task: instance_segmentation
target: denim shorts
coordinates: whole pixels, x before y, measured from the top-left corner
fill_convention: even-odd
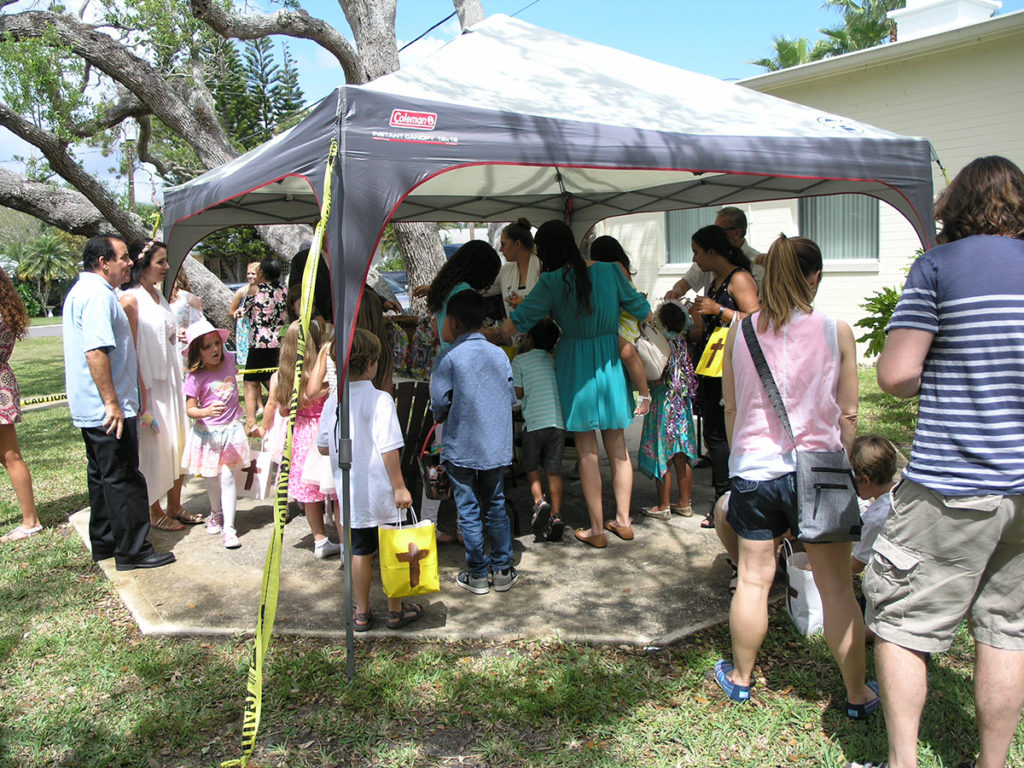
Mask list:
[[[797,501],[795,485],[795,473],[789,473],[770,480],[756,481],[735,477],[731,479],[731,493],[726,520],[739,537],[747,540],[766,541],[779,537],[789,529],[797,534]]]

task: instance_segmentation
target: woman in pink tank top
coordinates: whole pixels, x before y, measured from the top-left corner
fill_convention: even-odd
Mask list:
[[[773,243],[766,258],[760,310],[752,316],[756,334],[788,412],[796,444],[790,442],[766,394],[743,337],[734,325],[727,338],[723,372],[723,389],[730,454],[731,491],[726,521],[738,537],[738,583],[730,611],[733,664],[721,659],[714,669],[714,679],[733,701],[748,701],[755,659],[768,627],[768,595],[776,572],[775,551],[781,536],[789,529],[798,537],[795,485],[795,450],[850,451],[855,434],[858,392],[854,337],[849,325],[813,311],[812,304],[823,266],[819,248],[809,240],[782,236]],[[806,544],[806,548],[823,605],[825,638],[840,667],[847,691],[847,716],[864,720],[880,706],[877,684],[865,682],[864,623],[853,593],[849,543]]]

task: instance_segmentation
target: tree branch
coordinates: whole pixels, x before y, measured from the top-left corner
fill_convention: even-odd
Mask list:
[[[145,225],[139,217],[123,209],[104,187],[92,176],[68,153],[66,144],[53,134],[25,120],[7,105],[0,101],[0,125],[39,149],[44,155],[53,169],[83,194],[120,233],[126,236],[137,236],[145,231]]]
[[[95,206],[78,192],[51,184],[30,181],[25,177],[0,167],[0,206],[20,211],[76,235],[89,236],[114,229]]]
[[[138,119],[149,114],[149,109],[138,98],[131,94],[125,94],[119,102],[111,105],[100,115],[96,119],[74,125],[71,129],[73,135],[80,138],[90,138],[101,131],[109,129],[119,124],[124,120],[130,117]]]
[[[65,14],[37,11],[27,11],[23,13],[0,15],[0,36],[13,40],[41,38],[47,30],[56,34],[60,43],[130,91],[164,123],[193,147],[205,167],[213,167],[234,158],[237,154],[216,115],[202,101],[188,100],[188,93],[179,94],[160,73],[122,44],[106,34]]]
[[[311,16],[302,9],[291,10],[283,9],[270,14],[229,14],[213,0],[188,0],[194,17],[203,21],[223,37],[249,40],[274,35],[280,35],[311,40],[332,54],[342,68],[347,82],[355,84],[364,82],[359,55],[347,40],[325,21]]]

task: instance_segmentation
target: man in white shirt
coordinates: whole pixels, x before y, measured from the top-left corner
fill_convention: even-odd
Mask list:
[[[724,207],[717,212],[714,224],[725,230],[731,244],[741,250],[752,261],[751,271],[759,290],[763,274],[763,268],[754,261],[762,255],[746,242],[747,220],[743,211],[735,207]],[[712,273],[702,271],[694,262],[685,276],[675,283],[666,295],[666,299],[680,299],[691,289],[698,293],[705,294],[713,278]]]

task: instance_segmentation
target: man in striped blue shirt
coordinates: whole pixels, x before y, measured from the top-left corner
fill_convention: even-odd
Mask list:
[[[918,728],[927,693],[926,654],[948,650],[960,621],[967,615],[976,646],[975,690],[981,749],[976,764],[980,768],[1004,766],[1024,702],[1024,476],[1024,175],[1012,162],[989,156],[968,164],[937,200],[935,217],[943,223],[938,245],[914,263],[888,329],[887,343],[877,365],[880,388],[901,398],[920,394],[919,416],[909,466],[893,494],[893,511],[876,542],[863,587],[868,601],[867,623],[877,636],[876,655],[889,741],[888,768],[916,768]]]

